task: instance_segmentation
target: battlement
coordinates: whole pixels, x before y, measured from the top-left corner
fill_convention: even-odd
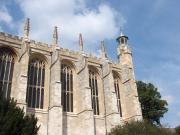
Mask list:
[[[31,47],[35,48],[39,48],[40,50],[44,50],[50,52],[52,52],[52,46],[46,43],[41,42],[34,40],[30,39],[29,42],[31,46]],[[0,39],[8,41],[17,43],[17,41],[20,45],[23,40],[23,37],[20,37],[15,35],[7,34],[9,33],[0,32]],[[58,51],[62,54],[64,55],[73,57],[78,58],[79,55],[82,55],[82,53],[78,51],[70,50],[67,48],[65,48],[59,47]],[[85,53],[85,54],[88,58],[89,61],[93,61],[99,63],[100,65],[101,58],[91,54],[92,53]],[[113,61],[108,58],[108,59],[114,66],[118,66],[119,65],[113,62]]]
[[[7,33],[1,32],[0,31],[0,36],[7,37],[5,38],[10,38],[21,41],[22,39],[22,37],[12,35]]]

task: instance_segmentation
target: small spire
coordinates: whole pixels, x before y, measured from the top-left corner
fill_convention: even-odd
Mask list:
[[[104,52],[105,52],[105,48],[104,41],[101,41],[101,51]]]
[[[57,45],[58,43],[58,30],[57,26],[54,27],[53,38],[53,45]]]
[[[83,46],[84,48],[83,43],[82,34],[80,32],[79,37],[79,43],[80,51],[83,52]]]
[[[27,18],[24,26],[24,38],[27,39],[28,39],[29,35],[30,24],[30,20],[31,19]]]
[[[106,49],[105,48],[104,41],[101,41],[100,48],[101,46],[101,58],[107,58]]]

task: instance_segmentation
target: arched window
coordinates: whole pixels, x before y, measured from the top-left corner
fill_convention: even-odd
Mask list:
[[[99,115],[99,106],[98,91],[97,76],[97,74],[94,70],[90,69],[89,70],[89,85],[91,89],[91,93],[92,105],[93,110],[95,115]]]
[[[45,65],[44,61],[38,59],[34,59],[30,61],[28,69],[28,78],[27,91],[26,100],[28,107],[34,108],[38,108],[43,109],[44,99],[44,89],[45,73]]]
[[[14,62],[14,56],[13,58],[14,54],[13,56],[14,53],[10,50],[6,48],[1,48],[0,51],[0,92],[4,98],[9,98],[10,96],[11,91],[12,79],[13,74]]]
[[[63,107],[63,111],[68,112],[73,112],[73,72],[71,67],[66,64],[61,64],[61,78],[62,86],[61,84],[62,90],[62,95],[61,102]]]
[[[114,85],[116,96],[117,101],[117,105],[118,113],[119,111],[121,118],[122,116],[121,103],[120,96],[119,83],[119,77],[118,76],[114,74]]]

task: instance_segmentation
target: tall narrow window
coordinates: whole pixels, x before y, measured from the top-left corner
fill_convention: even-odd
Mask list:
[[[0,51],[0,95],[1,93],[4,98],[9,98],[10,96],[11,91],[12,79],[13,74],[14,62],[13,52],[6,48],[1,48]]]
[[[62,95],[61,102],[63,107],[63,111],[68,112],[73,112],[73,74],[72,70],[68,65],[64,64],[62,64],[61,67],[61,78],[62,86],[61,84],[62,88]]]
[[[118,112],[119,112],[121,117],[122,117],[122,113],[121,106],[120,96],[119,83],[119,78],[116,76],[114,76],[114,86],[117,100],[117,106]]]
[[[42,61],[38,59],[32,59],[34,60],[30,61],[28,69],[28,78],[27,91],[26,100],[28,107],[35,108],[43,109],[44,99],[44,90],[45,74],[45,63]]]
[[[91,93],[92,105],[93,110],[95,115],[99,115],[99,105],[98,92],[97,77],[97,73],[93,71],[90,69],[89,72],[89,85],[91,89]]]

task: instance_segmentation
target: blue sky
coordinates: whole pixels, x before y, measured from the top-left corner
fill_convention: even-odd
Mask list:
[[[125,0],[94,0],[92,3],[92,0],[33,0],[0,0],[0,31],[2,31],[16,35],[22,35],[23,23],[25,18],[29,17],[31,24],[30,38],[40,41],[51,43],[52,32],[55,25],[57,25],[59,30],[59,45],[66,48],[77,50],[78,48],[78,34],[82,33],[83,35],[86,52],[91,53],[98,56],[99,44],[101,40],[105,40],[105,45],[107,49],[109,57],[115,61],[117,61],[116,57],[116,52],[117,44],[115,40],[120,33],[120,28],[123,28],[124,33],[129,37],[129,44],[132,49],[136,75],[136,80],[142,80],[146,82],[151,82],[157,86],[164,99],[168,100],[169,106],[168,105],[169,111],[162,120],[163,124],[167,124],[172,127],[180,125],[180,76],[180,15],[179,0],[153,0],[149,1],[141,0],[133,0],[129,1]]]

